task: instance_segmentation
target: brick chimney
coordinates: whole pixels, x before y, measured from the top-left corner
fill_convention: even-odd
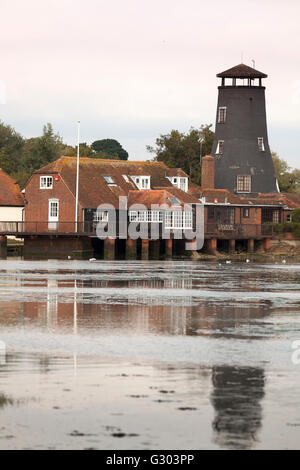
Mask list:
[[[207,155],[202,158],[201,179],[201,187],[205,189],[214,189],[215,185],[215,158],[209,155]]]

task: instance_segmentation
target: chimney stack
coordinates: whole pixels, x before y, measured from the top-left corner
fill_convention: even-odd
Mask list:
[[[201,187],[204,189],[214,189],[215,185],[215,158],[209,155],[207,155],[202,158],[201,177]]]

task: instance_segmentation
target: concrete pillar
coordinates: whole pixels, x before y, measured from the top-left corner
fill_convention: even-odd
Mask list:
[[[211,239],[207,240],[207,248],[209,253],[214,255],[215,254],[217,253],[217,239],[213,238],[215,239]]]
[[[104,241],[104,259],[107,260],[114,260],[115,258],[115,239],[111,238],[106,238]]]
[[[0,236],[0,258],[6,258],[7,256],[7,237],[5,236]]]
[[[136,249],[137,241],[133,239],[128,238],[126,241],[126,259],[134,259],[134,261],[137,257],[137,253]]]
[[[229,242],[229,253],[234,253],[235,251],[235,241],[236,243],[235,239],[230,239]]]
[[[149,240],[147,239],[142,239],[141,254],[141,259],[144,260],[148,260],[149,258]]]
[[[266,253],[267,252],[270,250],[270,240],[269,238],[265,238],[263,242],[263,246]]]
[[[165,257],[168,259],[172,258],[173,239],[170,238],[165,240]]]
[[[247,250],[249,253],[253,253],[254,251],[254,239],[248,239]]]
[[[155,260],[159,260],[160,258],[160,241],[159,239],[157,240],[151,240],[149,244],[149,250],[150,248],[149,255],[150,259]]]

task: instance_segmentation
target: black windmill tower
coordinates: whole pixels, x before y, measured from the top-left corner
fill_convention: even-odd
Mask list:
[[[219,89],[215,136],[212,150],[212,154],[215,158],[215,188],[224,188],[240,194],[255,196],[259,193],[275,193],[279,192],[268,140],[265,103],[265,88],[262,84],[262,79],[267,77],[267,75],[248,66],[241,64],[216,75],[222,79]]]

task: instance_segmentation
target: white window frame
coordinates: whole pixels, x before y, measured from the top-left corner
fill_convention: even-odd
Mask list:
[[[169,210],[165,212],[165,228],[170,229],[192,229],[193,227],[193,215],[192,211],[179,211],[181,210],[174,211]]]
[[[140,191],[141,190],[146,190],[151,189],[150,182],[150,176],[131,176],[132,179]]]
[[[226,122],[227,108],[228,107],[219,107],[218,110],[218,123],[224,123]],[[224,111],[223,118],[224,119],[221,119],[221,115],[222,111]]]
[[[215,153],[219,155],[222,155],[223,153],[224,144],[224,140],[219,140],[217,146],[216,152]]]
[[[93,221],[97,223],[100,222],[108,222],[108,211],[102,210],[100,211],[95,211],[93,215]]]
[[[162,212],[158,210],[132,210],[134,211],[129,211],[129,221],[132,222],[136,222],[138,223],[145,222],[162,223],[163,219],[162,214]]]
[[[59,221],[59,199],[53,198],[52,200],[52,198],[48,200],[48,230],[57,230]],[[56,208],[55,213],[52,212],[53,208],[54,205]]]
[[[258,144],[258,148],[260,152],[264,152],[265,150],[264,139],[263,137],[259,137],[257,138]]]
[[[237,178],[237,192],[240,193],[251,193],[251,183],[252,183],[251,179],[251,175],[238,175]],[[239,189],[239,186],[242,186],[243,189]],[[240,185],[241,179],[243,179],[241,184]],[[250,189],[245,189],[245,187],[249,188]]]
[[[51,176],[40,176],[40,189],[53,189],[53,177]]]

